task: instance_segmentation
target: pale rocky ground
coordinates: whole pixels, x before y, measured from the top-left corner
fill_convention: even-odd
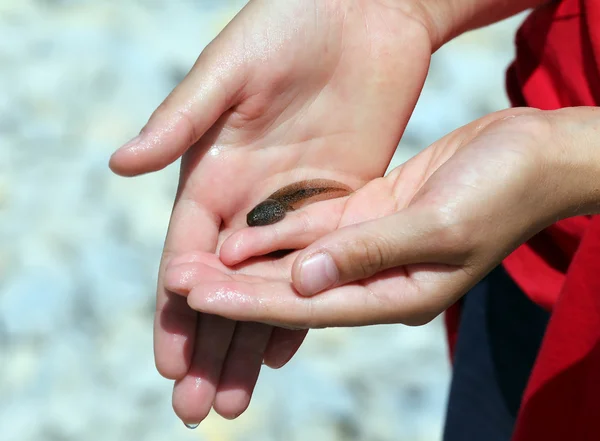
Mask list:
[[[177,170],[174,166],[161,173],[129,181],[112,175],[106,167],[111,150],[137,132],[151,112],[191,66],[200,51],[244,3],[239,1],[107,0],[0,0],[0,313],[0,440],[5,441],[84,441],[157,440],[263,441],[298,440],[439,441],[449,378],[449,368],[441,321],[419,328],[385,326],[348,330],[313,331],[295,359],[281,371],[264,370],[249,411],[233,423],[213,415],[195,431],[188,430],[175,418],[170,405],[171,383],[157,375],[153,364],[151,327],[156,270],[171,206]],[[397,165],[445,133],[488,112],[507,106],[503,88],[504,70],[512,56],[512,34],[519,18],[461,38],[435,55],[428,83],[393,164]]]

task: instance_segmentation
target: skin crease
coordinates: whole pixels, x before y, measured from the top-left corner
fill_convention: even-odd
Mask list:
[[[286,186],[271,194],[267,199],[256,206],[247,214],[247,221],[248,227],[270,225],[280,221],[284,218],[287,211],[292,211],[311,203],[349,195],[353,190],[346,185],[336,181],[323,179],[316,179],[300,181]]]

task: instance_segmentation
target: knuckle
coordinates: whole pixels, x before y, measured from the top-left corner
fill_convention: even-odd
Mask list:
[[[187,145],[190,146],[196,143],[200,139],[200,135],[197,130],[196,123],[193,118],[189,111],[183,110],[175,110],[175,122],[182,124],[182,129],[185,134],[186,138]]]
[[[183,138],[189,147],[198,141],[201,135],[198,133],[197,124],[189,109],[180,109],[173,91],[156,109],[152,114],[145,128],[160,128],[169,131],[175,130],[183,134]]]
[[[306,303],[304,317],[296,322],[295,325],[296,326],[303,329],[317,329],[323,327],[318,317],[315,307],[314,303],[309,299]]]
[[[531,109],[531,110],[513,115],[497,121],[497,124],[506,124],[513,128],[513,129],[525,132],[535,136],[544,136],[553,130],[553,126],[552,121],[545,112],[543,112],[537,109]]]
[[[346,259],[345,266],[350,269],[352,273],[355,277],[364,278],[371,276],[384,269],[387,253],[381,239],[376,237],[368,236],[352,242],[349,245],[349,251],[346,255]]]
[[[434,225],[437,225],[437,230],[435,234],[435,239],[441,248],[447,252],[453,254],[457,253],[461,254],[469,249],[472,238],[472,232],[462,215],[454,209],[446,208],[436,212],[437,217],[434,221]]]

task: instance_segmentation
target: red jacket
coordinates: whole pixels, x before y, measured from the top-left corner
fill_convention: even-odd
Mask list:
[[[520,247],[503,262],[504,267],[529,298],[552,313],[546,334],[523,398],[512,441],[600,441],[600,216],[584,216],[564,220],[545,230]],[[517,34],[517,57],[507,74],[507,88],[512,104],[549,110],[563,107],[600,105],[600,0],[564,0],[539,8],[530,15]],[[458,317],[456,308],[446,316],[451,347],[456,336]]]

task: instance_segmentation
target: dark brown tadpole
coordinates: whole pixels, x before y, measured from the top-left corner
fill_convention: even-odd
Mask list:
[[[291,211],[314,202],[346,196],[353,191],[350,187],[337,181],[322,179],[316,179],[301,181],[285,186],[269,196],[268,198],[253,208],[247,215],[247,222],[248,226],[261,226],[273,224],[282,220],[285,216],[287,211]]]

